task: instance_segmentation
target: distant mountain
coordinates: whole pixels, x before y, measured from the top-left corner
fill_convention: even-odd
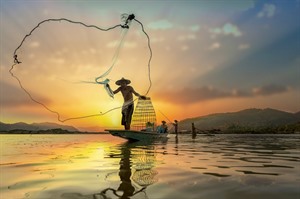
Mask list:
[[[222,113],[213,114],[199,117],[186,119],[179,122],[179,130],[191,130],[191,123],[193,123],[197,129],[203,130],[216,129],[225,130],[232,126],[248,127],[253,128],[270,127],[274,127],[283,125],[294,124],[300,122],[300,112],[294,113],[290,113],[278,110],[268,108],[266,109],[248,109],[236,112]]]
[[[19,129],[21,130],[36,131],[40,130],[57,129],[61,129],[66,130],[71,132],[78,131],[77,129],[72,126],[56,124],[57,123],[47,123],[49,122],[41,123],[35,123],[29,124],[21,122],[18,123],[8,124],[1,122],[0,123],[0,131],[7,131]]]
[[[300,111],[295,113],[296,117],[300,118]]]

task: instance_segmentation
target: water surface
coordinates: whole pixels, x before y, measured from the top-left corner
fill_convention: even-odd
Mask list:
[[[153,143],[129,143],[122,139],[108,135],[1,135],[0,190],[0,198],[23,199],[100,199],[113,198],[186,199],[192,198],[199,199],[233,199],[237,198],[248,199],[287,199],[300,199],[300,170],[299,166],[300,158],[300,135],[221,135],[211,136],[199,135],[194,139],[189,135],[170,135],[168,140],[163,140]]]

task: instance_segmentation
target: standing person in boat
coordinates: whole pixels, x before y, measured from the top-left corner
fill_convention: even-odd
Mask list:
[[[124,99],[124,103],[122,107],[122,119],[121,124],[124,125],[125,129],[126,130],[130,130],[131,120],[134,108],[133,95],[133,94],[138,97],[144,100],[146,99],[146,97],[141,95],[134,90],[133,87],[127,85],[131,83],[131,81],[130,80],[123,78],[117,81],[116,80],[116,85],[121,86],[112,92],[115,94],[116,94],[121,91],[122,95]]]
[[[173,125],[174,125],[176,137],[178,134],[178,121],[176,120],[175,119]]]

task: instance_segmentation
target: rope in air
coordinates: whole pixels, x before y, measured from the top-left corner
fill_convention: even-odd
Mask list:
[[[121,39],[112,60],[112,63],[108,70],[103,74],[95,78],[95,82],[82,81],[86,83],[103,84],[105,89],[110,96],[113,97],[113,92],[110,88],[108,83],[111,80],[107,79],[100,81],[100,80],[109,74],[114,66],[117,59],[125,37],[129,29],[130,25],[133,20],[139,24],[140,24],[142,31],[146,35],[148,43],[147,43],[150,53],[147,67],[148,67],[149,86],[145,94],[145,96],[148,94],[152,86],[152,84],[150,72],[152,56],[152,50],[150,44],[150,37],[146,32],[143,25],[139,20],[135,19],[135,15],[133,14],[127,15],[129,14],[123,14],[122,19],[126,23],[117,25],[107,28],[101,28],[95,25],[88,25],[82,22],[75,21],[64,18],[52,19],[47,19],[40,22],[26,35],[24,37],[19,45],[15,50],[13,55],[14,61],[9,71],[12,77],[17,80],[20,87],[29,97],[32,101],[42,106],[47,110],[57,116],[57,120],[61,122],[65,122],[71,120],[81,119],[104,115],[114,110],[122,108],[122,106],[114,108],[102,113],[88,115],[75,117],[71,117],[64,119],[61,118],[60,113],[56,111],[51,109],[47,106],[33,97],[27,89],[23,86],[21,81],[13,72],[15,66],[22,63],[18,58],[17,52],[22,46],[26,39],[31,36],[34,31],[43,24],[47,22],[58,22],[65,21],[74,24],[81,25],[87,28],[94,28],[101,31],[109,31],[119,27],[123,28]]]

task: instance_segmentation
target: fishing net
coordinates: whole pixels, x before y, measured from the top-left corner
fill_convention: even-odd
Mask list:
[[[120,122],[110,118],[120,117],[119,112],[111,113],[112,111],[121,108],[123,99],[120,94],[114,96],[112,90],[116,89],[114,82],[122,77],[130,79],[133,82],[132,87],[141,94],[147,95],[152,85],[150,75],[150,64],[152,56],[152,51],[150,45],[150,39],[144,28],[143,24],[132,15],[125,14],[121,16],[121,23],[113,26],[107,24],[105,28],[100,27],[82,22],[70,20],[65,18],[51,19],[44,20],[37,24],[23,39],[13,54],[14,62],[9,71],[12,77],[16,79],[20,87],[31,100],[41,106],[53,115],[61,122],[100,116],[109,125],[116,125]],[[112,89],[108,86],[109,82]],[[105,117],[108,112],[110,114]]]
[[[154,129],[156,125],[156,115],[155,110],[152,104],[151,99],[152,98],[146,98],[145,100],[141,99],[139,99],[136,106],[132,117],[132,121],[131,128],[135,130],[140,130],[152,131],[156,130]]]

